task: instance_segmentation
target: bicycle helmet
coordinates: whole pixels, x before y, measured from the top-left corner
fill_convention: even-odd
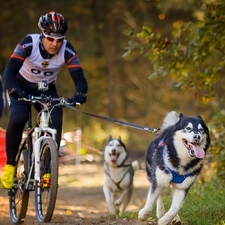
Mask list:
[[[38,27],[42,30],[41,31],[47,34],[53,33],[58,34],[65,35],[66,32],[68,28],[67,21],[62,15],[56,12],[49,12],[44,15],[41,16],[38,23]]]

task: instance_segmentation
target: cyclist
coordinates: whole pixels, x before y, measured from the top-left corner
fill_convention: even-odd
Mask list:
[[[18,101],[18,98],[25,97],[30,94],[37,96],[42,94],[45,89],[45,94],[54,97],[58,97],[57,91],[55,83],[58,74],[62,66],[66,64],[76,88],[76,89],[73,99],[74,104],[78,103],[82,104],[86,102],[88,86],[87,81],[85,77],[76,52],[72,45],[65,39],[65,34],[68,28],[67,21],[62,15],[56,12],[50,12],[41,16],[38,23],[41,33],[39,34],[29,34],[19,42],[9,60],[3,74],[3,80],[6,88],[9,94],[9,120],[6,131],[6,150],[7,160],[3,171],[1,180],[2,184],[5,189],[10,189],[13,187],[15,170],[15,159],[22,137],[23,130],[28,118],[28,114],[30,109],[30,105],[22,101]],[[62,108],[56,107],[53,111],[51,117],[52,121],[52,125],[57,131],[57,140],[58,148],[60,145],[62,126]],[[41,110],[40,105],[35,106],[37,112]]]

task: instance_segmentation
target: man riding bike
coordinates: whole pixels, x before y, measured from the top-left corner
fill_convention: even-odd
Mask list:
[[[24,127],[27,121],[30,109],[30,105],[23,101],[18,101],[18,98],[25,97],[28,95],[41,95],[44,90],[46,95],[54,97],[58,97],[57,91],[55,83],[58,74],[62,66],[66,64],[76,88],[73,98],[74,105],[78,103],[82,104],[86,102],[88,86],[76,52],[72,45],[65,39],[65,34],[68,28],[67,21],[62,15],[56,12],[50,12],[41,16],[38,23],[41,33],[39,34],[29,34],[19,42],[10,58],[3,74],[3,79],[5,87],[9,94],[9,120],[6,131],[6,150],[7,160],[3,172],[1,182],[5,189],[10,189],[13,187],[15,170],[15,160],[18,148],[20,144]],[[52,123],[52,127],[57,130],[57,145],[60,146],[62,127],[62,108],[56,106],[51,115]],[[34,106],[38,112],[41,110],[40,105]]]

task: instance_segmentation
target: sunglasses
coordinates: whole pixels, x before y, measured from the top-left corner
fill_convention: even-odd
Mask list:
[[[44,37],[50,42],[53,42],[55,39],[55,41],[60,43],[63,42],[63,41],[65,37],[66,36],[57,37],[53,37],[49,35],[48,35],[43,32]]]

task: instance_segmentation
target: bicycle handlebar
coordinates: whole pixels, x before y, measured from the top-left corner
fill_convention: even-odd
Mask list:
[[[19,98],[18,101],[24,101],[34,103],[38,102],[42,104],[49,103],[58,102],[57,106],[58,105],[65,106],[74,106],[74,103],[72,99],[71,98],[57,97],[58,98],[42,94],[40,96],[36,96],[30,95],[27,97]],[[76,103],[76,105],[80,105],[80,103]]]
[[[32,103],[39,102],[41,104],[45,104],[45,105],[49,103],[51,105],[52,102],[58,102],[57,106],[58,105],[65,106],[70,106],[82,105],[78,102],[74,105],[74,102],[72,98],[56,97],[49,96],[44,94],[42,94],[39,96],[29,95],[25,97],[18,98],[18,101],[24,101]],[[16,93],[16,89],[14,87],[9,93],[9,95],[13,96],[14,93]]]

